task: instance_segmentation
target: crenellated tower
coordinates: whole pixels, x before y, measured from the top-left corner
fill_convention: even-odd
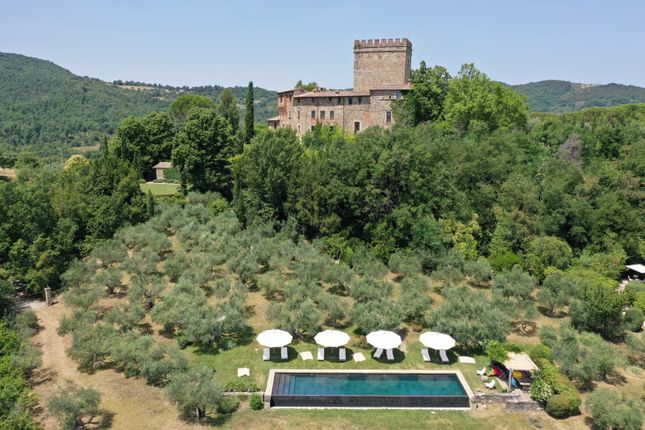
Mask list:
[[[411,66],[412,44],[407,38],[388,39],[354,40],[354,91],[363,91],[372,89],[399,86],[409,83],[411,74]]]

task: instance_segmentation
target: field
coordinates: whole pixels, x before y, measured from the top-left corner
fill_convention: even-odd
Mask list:
[[[149,191],[155,196],[163,196],[172,195],[176,193],[179,189],[179,184],[171,183],[161,183],[147,182],[140,185],[142,192],[146,193]]]
[[[404,341],[393,362],[375,360],[348,313],[334,324],[351,335],[350,352],[362,352],[367,358],[365,362],[303,361],[297,353],[310,350],[315,358],[317,346],[305,335],[296,337],[289,349],[289,359],[283,362],[275,357],[269,362],[262,361],[262,349],[254,339],[260,331],[277,326],[280,306],[298,307],[307,302],[298,302],[300,295],[316,298],[322,310],[331,298],[347,309],[354,303],[354,295],[338,293],[345,281],[357,287],[369,279],[369,283],[388,289],[387,301],[398,302],[405,294],[404,280],[381,263],[366,256],[355,259],[355,269],[344,269],[312,244],[271,233],[266,228],[243,229],[235,217],[227,213],[213,214],[207,205],[196,203],[182,207],[167,208],[146,224],[123,229],[109,242],[97,248],[65,278],[74,286],[52,307],[34,306],[42,328],[33,341],[44,351],[43,365],[35,374],[35,389],[43,406],[47,398],[64,379],[71,379],[81,385],[94,387],[102,393],[102,405],[113,413],[113,428],[160,429],[180,429],[201,428],[215,424],[224,428],[274,429],[279,428],[319,429],[410,429],[434,427],[449,429],[524,429],[530,427],[529,419],[547,429],[589,429],[585,414],[558,421],[543,413],[509,413],[496,406],[464,412],[433,411],[266,410],[257,412],[249,409],[246,393],[239,410],[231,414],[213,414],[208,424],[193,422],[182,417],[163,388],[145,383],[143,370],[146,350],[123,365],[110,356],[119,348],[147,337],[166,350],[162,363],[177,353],[186,358],[190,366],[206,365],[214,369],[216,381],[224,388],[235,382],[248,383],[263,391],[270,368],[403,369],[460,369],[474,392],[486,390],[474,371],[489,363],[486,355],[475,354],[476,364],[458,364],[456,352],[450,352],[451,364],[442,365],[434,354],[432,363],[423,363],[417,333],[409,323],[401,323],[400,328]],[[645,376],[621,368],[622,380],[600,385],[637,397],[641,395]],[[424,282],[419,294],[432,298],[433,312],[443,303],[446,286],[439,281],[419,275]],[[72,316],[82,322],[72,325],[71,333],[61,336],[57,331],[61,318]],[[540,314],[534,320],[537,329],[543,326],[557,326],[568,318],[551,318]],[[142,302],[154,304],[127,326],[128,312]],[[538,342],[537,334],[523,335],[514,333],[508,338],[519,344],[530,345]],[[80,338],[106,337],[110,344],[71,344],[76,335]],[[45,407],[39,419],[47,429],[54,429],[57,423],[45,413]],[[251,377],[240,379],[236,374],[239,367],[249,367]],[[315,326],[330,327],[329,319],[320,314]],[[83,323],[86,314],[96,319],[94,326]],[[176,349],[177,341],[185,341],[189,345],[180,352]],[[119,370],[130,365],[132,376],[127,378]],[[78,358],[85,362],[85,371],[77,370]],[[223,334],[212,344],[212,330]],[[76,363],[68,356],[70,349],[75,349]],[[206,321],[207,333],[197,330]],[[198,342],[206,334],[210,341]],[[116,278],[110,282],[108,272]]]

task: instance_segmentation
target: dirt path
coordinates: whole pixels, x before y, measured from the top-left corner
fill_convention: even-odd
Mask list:
[[[65,307],[60,302],[48,308],[41,302],[34,302],[29,305],[36,313],[43,328],[32,340],[43,352],[43,365],[36,372],[34,389],[38,395],[43,410],[47,398],[62,381],[69,379],[82,386],[90,386],[98,390],[102,397],[101,406],[114,413],[112,429],[153,429],[157,430],[194,429],[203,428],[198,425],[189,425],[178,418],[177,408],[168,401],[164,390],[147,385],[143,380],[135,378],[127,379],[120,373],[110,370],[103,370],[90,375],[78,371],[75,363],[66,355],[65,350],[70,345],[70,339],[58,336],[57,331],[59,320],[66,312]],[[56,429],[56,421],[43,412],[39,418],[46,430]]]

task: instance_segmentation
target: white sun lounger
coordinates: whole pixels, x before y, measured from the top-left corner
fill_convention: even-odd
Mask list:
[[[482,376],[484,375],[486,371],[486,367],[484,367],[480,370],[476,370],[477,375]]]
[[[324,348],[318,348],[317,351],[317,360],[321,361],[324,360]]]
[[[423,358],[424,362],[431,362],[431,358],[429,353],[427,349],[426,348],[422,348],[421,351]]]
[[[270,360],[270,348],[266,348],[266,346],[263,350],[263,360],[266,361]]]
[[[493,389],[494,388],[496,383],[495,379],[493,379],[489,382],[484,384],[486,388],[491,389]]]
[[[392,361],[394,361],[394,358],[393,349],[388,349],[387,348],[386,353],[387,360]]]
[[[250,369],[248,368],[238,368],[237,371],[237,376],[239,377],[250,376]]]
[[[346,361],[346,349],[341,347],[339,350],[339,361]]]
[[[377,348],[373,356],[374,358],[379,359],[383,353],[383,349],[381,348]]]
[[[288,351],[287,347],[282,347],[281,350],[281,359],[283,360],[287,360],[288,358]]]
[[[447,355],[446,350],[439,350],[439,354],[442,362],[444,363],[448,363],[449,361],[449,359]]]

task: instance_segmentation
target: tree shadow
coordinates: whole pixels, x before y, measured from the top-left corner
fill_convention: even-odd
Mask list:
[[[342,297],[348,297],[349,295],[349,290],[347,287],[339,285],[335,285],[327,289],[328,292],[335,295]]]
[[[560,319],[566,317],[567,313],[566,312],[562,310],[554,312],[544,306],[538,305],[536,307],[541,314],[550,318]]]

